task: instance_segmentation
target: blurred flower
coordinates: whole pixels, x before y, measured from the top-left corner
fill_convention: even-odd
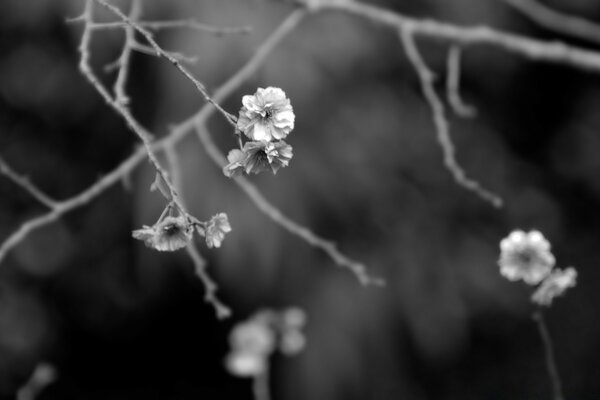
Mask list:
[[[270,325],[267,319],[254,317],[248,321],[239,324],[231,331],[230,340],[231,351],[226,359],[226,366],[231,373],[237,376],[256,376],[261,374],[266,371],[269,357],[274,350],[275,346],[275,334]]]
[[[293,130],[295,117],[291,104],[284,91],[279,88],[271,87],[265,88],[258,88],[254,95],[247,95],[243,96],[242,101],[243,106],[240,111],[237,126],[245,135],[253,141],[262,141],[267,142],[273,140],[278,140],[283,139]]]
[[[237,149],[232,149],[229,153],[227,157],[229,163],[223,168],[223,172],[225,176],[229,177],[233,177],[241,175],[245,170],[246,166],[247,154],[241,150]]]
[[[281,320],[281,340],[279,346],[280,351],[284,354],[289,355],[293,355],[298,353],[304,349],[306,342],[305,334],[302,331],[306,322],[306,314],[303,310],[293,307],[295,308],[289,308],[282,313],[280,318]]]
[[[183,216],[172,217],[174,216],[167,216],[151,227],[144,225],[142,229],[134,230],[132,236],[136,239],[144,241],[146,245],[160,251],[173,251],[186,247],[192,238],[193,232],[193,224],[189,223]]]
[[[288,166],[289,162],[293,155],[292,147],[283,141],[269,142],[252,141],[244,144],[243,150],[231,150],[228,156],[229,164],[224,167],[223,171],[226,176],[230,177],[240,175],[244,170],[247,174],[252,173],[258,174],[259,172],[271,171],[275,174],[282,167]]]
[[[256,377],[268,371],[269,358],[277,347],[284,355],[291,355],[299,353],[305,346],[306,340],[302,330],[306,321],[306,316],[303,310],[296,308],[290,308],[281,312],[266,310],[259,311],[248,320],[237,325],[230,334],[230,343],[231,349],[225,360],[225,364],[230,373],[237,376],[250,377]]]
[[[563,270],[559,269],[554,270],[541,284],[531,297],[533,302],[542,306],[550,306],[554,298],[564,293],[567,289],[576,286],[577,271],[572,266]]]
[[[537,284],[548,276],[555,263],[555,259],[550,250],[550,244],[539,231],[533,230],[527,233],[520,230],[515,230],[506,238],[500,242],[501,254],[498,263],[500,267],[500,274],[511,281],[522,280],[531,285]]]
[[[231,226],[225,213],[219,213],[211,218],[206,224],[204,229],[204,233],[207,245],[210,249],[214,247],[219,248],[226,234],[232,230]]]

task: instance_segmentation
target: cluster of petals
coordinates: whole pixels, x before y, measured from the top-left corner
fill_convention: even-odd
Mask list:
[[[247,174],[253,173],[255,174],[266,171],[270,171],[275,174],[282,167],[288,166],[289,162],[293,155],[291,146],[282,141],[278,142],[246,142],[241,150],[235,149],[230,151],[227,158],[229,162],[223,169],[224,174],[229,177],[237,176],[245,172]]]
[[[501,255],[498,262],[501,275],[512,281],[522,280],[528,284],[537,287],[531,298],[532,302],[541,306],[550,306],[554,298],[563,294],[567,289],[576,286],[577,271],[572,267],[564,269],[555,268],[555,258],[551,251],[550,243],[541,232],[534,230],[527,232],[515,230],[500,242]]]
[[[240,111],[237,123],[237,128],[247,136],[252,141],[260,141],[267,142],[284,139],[294,129],[295,116],[290,101],[282,89],[273,87],[258,88],[254,95],[247,95],[243,96],[242,101],[243,106]]]
[[[228,155],[228,163],[223,169],[223,173],[230,178],[244,173],[248,174],[269,171],[276,173],[282,167],[287,167],[293,155],[292,148],[284,140],[294,127],[295,116],[290,101],[283,90],[273,87],[258,88],[254,95],[245,95],[242,99],[242,104],[237,123],[237,129],[245,135],[248,140],[241,148],[230,151]]]
[[[536,230],[526,232],[519,230],[515,230],[507,237],[500,242],[501,255],[498,263],[500,267],[500,273],[506,278],[512,281],[522,280],[528,284],[535,285],[542,281],[551,271],[555,263],[555,259],[550,250],[550,244],[540,232]]]
[[[209,221],[205,222],[203,227],[197,226],[198,231],[201,235],[205,236],[207,247],[212,248],[219,248],[224,240],[226,234],[230,232],[232,229],[227,216],[225,213],[220,213],[213,216]]]
[[[231,226],[225,213],[221,213],[212,217],[209,221],[203,222],[198,221],[193,217],[182,214],[175,216],[171,215],[163,216],[152,226],[148,226],[144,225],[141,229],[134,230],[132,233],[133,238],[144,241],[147,246],[159,251],[165,251],[172,252],[186,247],[191,242],[195,228],[200,235],[205,237],[206,243],[209,248],[220,247],[227,233],[231,231]],[[169,205],[165,211],[169,210],[171,206]]]
[[[533,294],[531,300],[536,304],[543,306],[550,306],[554,298],[564,293],[567,289],[576,286],[577,272],[573,267],[569,267],[563,270],[557,268],[543,281]]]
[[[305,312],[297,308],[290,308],[281,312],[276,312],[272,310],[264,310],[260,311],[247,320],[236,325],[230,333],[230,351],[225,360],[225,365],[231,374],[242,377],[255,377],[265,373],[268,369],[269,359],[276,349],[287,355],[297,354],[304,348],[306,340],[302,330],[306,321]]]
[[[142,229],[134,230],[132,236],[136,239],[143,240],[146,245],[159,251],[174,251],[186,247],[193,237],[193,224],[182,216],[167,216],[152,226],[143,226]]]

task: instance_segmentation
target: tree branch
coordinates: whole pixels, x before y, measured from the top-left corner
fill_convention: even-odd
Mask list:
[[[326,10],[343,11],[371,21],[376,24],[389,27],[395,30],[408,28],[415,35],[420,35],[453,43],[465,45],[492,45],[533,60],[567,65],[576,68],[600,73],[600,53],[555,41],[553,42],[533,39],[520,35],[502,32],[485,26],[473,27],[463,27],[433,20],[413,18],[375,6],[355,1],[323,1],[312,7],[315,11]]]
[[[4,175],[14,183],[20,187],[24,190],[40,203],[50,209],[54,209],[57,205],[57,201],[51,198],[32,183],[31,183],[27,177],[22,176],[17,173],[6,163],[4,159],[0,157],[0,173]]]
[[[470,105],[464,103],[460,95],[460,81],[461,69],[460,62],[462,50],[460,46],[456,45],[452,45],[449,49],[447,63],[447,70],[446,89],[447,99],[453,111],[459,116],[467,118],[475,116],[477,112],[476,108]]]
[[[30,233],[57,220],[67,213],[85,205],[97,197],[110,187],[130,174],[147,156],[145,147],[140,147],[136,151],[109,173],[79,194],[63,201],[57,202],[56,206],[49,212],[24,222],[20,227],[6,238],[0,246],[0,263],[4,260],[8,253],[20,243],[27,238]],[[232,76],[217,89],[213,97],[215,101],[221,102],[234,93],[266,60],[272,51],[291,33],[306,14],[305,10],[297,10],[289,15],[255,52],[253,56]],[[198,112],[173,127],[169,135],[151,144],[150,147],[153,152],[161,151],[169,144],[178,142],[192,132],[196,124],[207,120],[214,112],[214,108],[204,105]],[[92,0],[88,0],[84,14],[90,10]],[[89,43],[90,37],[85,40]]]
[[[563,14],[548,7],[534,0],[503,0],[509,5],[534,22],[547,29],[563,34],[598,44],[600,44],[600,25],[594,23],[583,18]]]
[[[445,116],[445,112],[443,103],[438,96],[434,87],[434,74],[427,66],[422,58],[414,41],[413,32],[409,27],[404,26],[399,32],[400,37],[409,60],[412,64],[418,76],[423,94],[430,106],[437,135],[437,139],[442,149],[444,165],[449,170],[457,184],[473,192],[496,207],[502,207],[502,201],[499,196],[483,188],[478,182],[467,177],[465,173],[456,160],[454,146],[450,136],[449,124]]]
[[[174,65],[177,69],[191,81],[202,95],[206,101],[213,105],[221,114],[223,114],[230,124],[236,127],[236,118],[225,110],[209,95],[208,91],[202,83],[198,80],[174,57],[159,46],[153,38],[152,34],[146,29],[137,24],[129,18],[118,8],[108,3],[104,0],[93,0],[97,3],[101,5],[119,17],[122,21],[126,23],[142,35],[154,49],[158,55],[164,58]]]

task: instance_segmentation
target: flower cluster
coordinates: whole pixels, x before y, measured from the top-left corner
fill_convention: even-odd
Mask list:
[[[205,238],[206,243],[209,248],[220,246],[226,234],[232,230],[226,214],[222,213],[215,215],[208,221],[203,222],[186,213],[176,204],[171,201],[167,206],[158,220],[154,225],[150,226],[144,225],[141,229],[133,230],[132,235],[135,239],[142,240],[147,246],[159,251],[175,251],[185,247],[189,244],[193,237],[194,229],[201,236]]]
[[[245,95],[242,99],[242,105],[237,122],[237,129],[240,136],[240,149],[231,150],[228,155],[228,163],[223,169],[223,173],[230,178],[244,173],[248,174],[269,171],[275,173],[282,167],[286,167],[293,156],[292,147],[283,140],[294,128],[295,115],[289,100],[283,90],[273,87],[258,88],[254,95]],[[242,132],[248,141],[242,145]]]
[[[551,251],[551,246],[541,232],[534,230],[527,232],[515,230],[500,242],[501,255],[498,262],[501,275],[512,281],[522,280],[532,286],[539,285],[532,296],[532,300],[536,305],[549,306],[554,298],[562,294],[569,288],[576,285],[577,271],[571,267],[564,270],[555,268],[555,258]]]
[[[231,349],[225,360],[225,365],[231,374],[242,377],[256,377],[268,372],[269,358],[276,349],[287,355],[293,355],[298,353],[304,348],[306,340],[302,329],[306,322],[306,314],[299,308],[290,308],[280,312],[276,312],[272,310],[261,310],[247,320],[235,326],[230,335],[230,343]]]

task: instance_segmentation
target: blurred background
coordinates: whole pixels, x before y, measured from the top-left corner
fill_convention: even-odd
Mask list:
[[[326,256],[268,220],[208,156],[193,134],[177,147],[183,171],[183,194],[192,214],[204,220],[219,212],[227,212],[233,228],[220,249],[202,249],[223,300],[235,311],[231,319],[219,322],[203,299],[204,291],[185,252],[159,253],[130,238],[132,230],[155,222],[165,204],[161,196],[148,190],[154,175],[147,162],[92,202],[29,236],[0,266],[0,398],[12,399],[41,360],[53,364],[59,376],[37,398],[66,400],[171,399],[251,399],[250,381],[229,376],[223,365],[231,326],[261,308],[300,306],[308,312],[307,349],[297,357],[274,357],[272,382],[273,398],[290,400],[469,399],[551,399],[540,337],[531,319],[530,288],[504,280],[497,271],[498,242],[513,229],[540,229],[551,242],[559,267],[576,266],[579,284],[546,312],[567,399],[598,399],[600,395],[600,269],[600,156],[600,75],[565,67],[531,62],[496,48],[475,46],[464,52],[461,95],[478,109],[477,117],[468,120],[448,113],[459,162],[471,176],[506,200],[500,211],[455,184],[443,164],[428,106],[422,98],[415,72],[407,61],[395,32],[347,15],[330,11],[307,17],[235,95],[221,105],[236,115],[243,95],[265,86],[281,86],[290,98],[296,115],[296,128],[288,138],[295,151],[290,165],[275,176],[264,174],[250,178],[285,214],[339,244],[341,250],[387,280],[386,289],[365,288]],[[67,24],[64,19],[81,14],[83,2],[75,0],[3,0],[0,16],[0,156],[54,198],[65,199],[81,192],[131,154],[140,143],[77,70],[81,24]],[[243,64],[293,7],[267,0],[143,0],[145,20],[189,18],[219,26],[252,25],[252,34],[219,36],[183,29],[162,32],[156,37],[164,48],[200,58],[190,69],[212,92]],[[169,127],[194,113],[203,103],[194,87],[166,62],[137,52],[132,60],[129,90],[133,114],[158,138],[168,133]],[[412,16],[434,18],[463,25],[486,25],[539,38],[565,40],[594,49],[590,43],[573,41],[538,27],[499,0],[381,0],[369,2]],[[0,238],[5,238],[27,220],[46,210],[6,178],[0,178]],[[121,54],[122,31],[97,32],[92,43],[93,65],[104,83],[111,86],[115,75],[102,69]],[[437,73],[441,96],[448,44],[419,37],[418,44],[429,66]],[[600,20],[600,3],[590,0],[552,0],[544,3],[562,11]],[[211,134],[225,153],[236,145],[232,132],[219,115],[210,119]],[[127,11],[128,1],[114,2]]]

